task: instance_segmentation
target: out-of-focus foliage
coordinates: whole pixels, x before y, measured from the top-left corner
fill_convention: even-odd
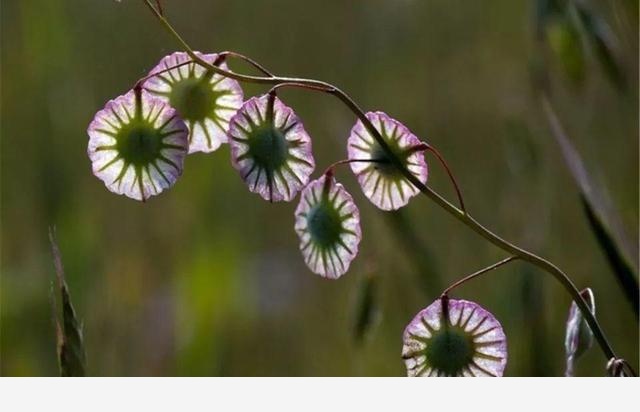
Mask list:
[[[616,40],[610,28],[606,22],[586,7],[580,2],[576,2],[576,12],[584,30],[587,41],[605,73],[613,84],[620,89],[623,90],[626,84],[624,70],[618,61]]]
[[[619,90],[624,91],[626,86],[625,72],[620,59],[617,40],[611,28],[607,23],[594,9],[590,2],[583,0],[536,0],[536,29],[538,38],[543,38],[547,43],[553,55],[566,75],[573,83],[582,85],[588,70],[586,53],[591,53],[608,78]]]
[[[377,278],[373,275],[367,275],[361,280],[357,291],[357,295],[354,313],[353,330],[355,342],[360,345],[372,332],[381,315],[378,305]]]
[[[49,235],[55,268],[57,289],[60,294],[62,310],[62,323],[60,322],[55,299],[52,299],[56,332],[58,359],[61,376],[72,376],[76,377],[85,376],[86,372],[86,355],[83,342],[83,335],[81,322],[77,318],[71,299],[68,286],[66,282],[65,277],[61,254],[55,236],[55,230],[50,228]]]
[[[612,269],[613,273],[624,292],[637,318],[638,315],[638,295],[639,291],[637,275],[632,263],[629,262],[628,253],[623,250],[623,246],[627,245],[626,236],[621,227],[620,219],[600,187],[591,178],[581,157],[567,136],[549,100],[543,99],[543,107],[550,123],[551,134],[557,142],[564,161],[573,177],[580,194],[579,198],[590,226]]]
[[[637,273],[635,271],[627,256],[621,250],[610,231],[599,214],[594,209],[584,196],[581,196],[581,200],[584,207],[584,210],[592,230],[611,267],[613,272],[616,277],[637,317],[638,317],[639,302]]]
[[[402,331],[414,314],[434,300],[446,284],[504,256],[420,195],[405,209],[407,222],[432,259],[413,256],[384,215],[365,199],[348,168],[338,169],[335,176],[353,195],[361,211],[363,237],[358,258],[344,277],[332,282],[310,273],[300,256],[293,226],[296,202],[270,205],[248,192],[231,166],[228,146],[210,155],[196,154],[187,157],[184,174],[172,189],[143,204],[109,193],[89,169],[86,128],[94,114],[110,99],[125,92],[176,46],[139,1],[113,2],[99,0],[3,1],[0,32],[2,69],[0,147],[2,246],[1,256],[0,371],[1,375],[57,375],[56,340],[48,297],[51,263],[46,227],[55,224],[75,307],[83,322],[90,375],[405,375],[400,353]],[[365,110],[383,110],[406,124],[417,136],[438,148],[455,172],[472,215],[498,233],[555,261],[581,286],[588,285],[598,292],[598,318],[617,351],[638,367],[638,331],[635,317],[607,272],[608,266],[576,201],[574,185],[531,93],[529,63],[534,57],[530,4],[515,1],[411,0],[312,1],[278,0],[235,1],[165,0],[165,12],[193,47],[203,51],[238,50],[278,73],[320,78],[346,89]],[[557,108],[576,148],[613,198],[627,232],[638,234],[638,59],[638,17],[625,0],[594,3],[618,40],[626,93],[616,93],[601,70],[590,71],[578,93],[560,76],[551,76]],[[460,288],[455,297],[476,301],[497,315],[509,339],[509,361],[505,375],[561,375],[564,371],[563,337],[569,297],[553,280],[535,269],[525,273],[520,262]],[[314,179],[333,161],[346,157],[346,139],[355,119],[332,98],[288,89],[280,97],[300,115],[312,139],[317,168]],[[353,345],[354,296],[365,273],[376,273],[376,303],[384,315],[365,345]],[[604,375],[603,357],[596,347],[577,364],[576,375]],[[431,161],[429,185],[455,200],[445,173]],[[429,262],[437,272],[439,284],[420,278]],[[247,97],[266,91],[263,87],[243,85]],[[233,70],[249,71],[244,65],[231,63]],[[541,346],[548,359],[534,358]]]

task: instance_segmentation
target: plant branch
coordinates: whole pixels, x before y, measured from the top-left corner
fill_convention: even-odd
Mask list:
[[[445,289],[442,293],[443,296],[449,294],[452,290],[461,285],[474,278],[486,273],[494,270],[505,264],[518,259],[518,256],[511,256],[494,264],[484,268],[471,274],[464,277],[451,285]]]
[[[159,14],[163,16],[164,14],[161,2],[161,0],[155,0],[156,6]]]
[[[143,86],[146,81],[154,77],[167,72],[186,65],[195,63],[191,60],[186,61],[169,67],[147,75],[141,78],[136,82],[134,86],[134,90],[142,89]]]
[[[481,236],[499,248],[520,259],[526,261],[552,275],[566,290],[578,306],[591,329],[604,354],[607,361],[613,358],[617,358],[602,329],[575,285],[567,275],[551,262],[505,240],[482,225],[469,214],[453,205],[436,192],[427,186],[411,173],[393,153],[388,145],[379,132],[368,119],[363,111],[350,96],[335,86],[322,81],[309,79],[274,76],[249,76],[225,70],[210,64],[198,57],[188,44],[182,38],[160,12],[153,7],[150,0],[143,0],[165,28],[187,52],[195,62],[218,74],[240,81],[262,84],[280,85],[285,83],[320,91],[336,96],[341,101],[354,113],[385,152],[391,161],[409,182],[443,209]]]
[[[578,187],[580,197],[587,219],[599,245],[602,249],[616,279],[633,309],[636,319],[638,315],[639,299],[638,292],[638,280],[632,265],[628,258],[625,242],[620,241],[624,238],[624,233],[618,223],[618,219],[611,219],[614,217],[601,192],[591,179],[581,157],[572,143],[551,102],[550,96],[543,92],[540,96],[541,104],[549,126],[550,133],[557,142],[568,169]]]
[[[342,159],[344,160],[337,161],[331,164],[326,168],[324,173],[322,174],[326,174],[333,175],[333,170],[338,166],[346,164],[355,163],[380,163],[380,161],[376,159]]]
[[[218,54],[220,55],[218,56],[227,57],[227,56],[237,58],[249,64],[265,75],[271,77],[275,77],[273,73],[272,73],[263,66],[254,60],[246,56],[236,52],[230,51],[225,51]]]
[[[427,145],[427,150],[434,154],[438,160],[444,168],[449,177],[454,188],[456,192],[461,210],[466,213],[464,202],[459,186],[452,172],[447,163],[438,151],[431,145]]]

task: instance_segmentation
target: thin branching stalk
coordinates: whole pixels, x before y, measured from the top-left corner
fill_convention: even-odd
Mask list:
[[[143,0],[164,27],[175,39],[196,63],[220,75],[244,82],[271,85],[285,85],[298,87],[330,94],[338,98],[364,125],[387,155],[389,159],[407,179],[419,190],[447,212],[471,229],[494,245],[521,260],[528,262],[553,276],[565,289],[578,306],[601,348],[607,360],[618,359],[601,327],[573,282],[564,272],[551,262],[502,238],[475,220],[468,212],[455,206],[432,189],[427,186],[409,171],[393,153],[378,131],[368,119],[364,112],[350,96],[337,87],[329,83],[319,80],[271,75],[263,76],[254,76],[241,74],[226,70],[208,63],[199,57],[182,37],[176,31],[160,11],[155,8],[150,0]]]
[[[496,269],[503,265],[508,263],[519,258],[516,256],[511,256],[504,259],[494,264],[482,269],[475,272],[462,278],[454,283],[448,287],[443,291],[442,295],[448,295],[452,290],[474,278],[491,271]]]

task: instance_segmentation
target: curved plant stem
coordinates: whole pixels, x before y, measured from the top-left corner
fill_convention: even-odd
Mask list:
[[[427,145],[427,150],[434,154],[447,173],[456,192],[461,210],[466,213],[466,209],[464,203],[463,197],[460,188],[454,175],[442,155],[431,145]]]
[[[478,276],[496,269],[503,265],[508,263],[519,258],[516,256],[511,256],[504,259],[494,264],[484,268],[462,278],[451,285],[445,289],[442,293],[442,295],[446,295],[450,292],[457,287]]]
[[[363,124],[386,153],[390,160],[408,180],[425,195],[454,217],[494,245],[514,256],[535,266],[552,275],[565,289],[576,303],[593,333],[604,354],[607,361],[617,357],[597,320],[590,310],[588,305],[571,279],[561,270],[551,262],[511,243],[494,233],[479,223],[468,213],[452,204],[422,182],[408,170],[394,154],[379,132],[368,119],[363,111],[353,100],[350,96],[335,86],[326,82],[310,79],[274,76],[255,76],[245,75],[225,70],[210,64],[198,57],[162,14],[154,8],[150,0],[143,0],[164,27],[178,42],[195,62],[218,74],[240,81],[261,84],[268,84],[273,85],[286,84],[296,87],[301,87],[334,95],[352,111]]]
[[[154,77],[175,69],[179,68],[186,65],[194,63],[191,59],[187,61],[183,62],[169,67],[147,75],[139,79],[134,86],[135,90],[141,89],[144,83],[148,80]]]
[[[543,92],[540,97],[541,104],[548,123],[551,134],[556,141],[566,165],[577,186],[583,208],[591,229],[611,268],[613,274],[634,311],[634,315],[638,318],[639,308],[638,280],[633,265],[629,259],[630,253],[624,241],[624,234],[613,211],[611,206],[607,207],[602,193],[590,178],[586,167],[580,155],[574,146],[551,102],[550,96]]]
[[[460,210],[415,178],[410,180],[424,193],[440,206],[467,226],[484,238],[496,246],[506,251],[524,261],[528,262],[550,274],[558,280],[576,303],[582,313],[585,320],[591,329],[607,360],[617,357],[595,317],[591,312],[588,305],[582,297],[579,290],[568,276],[560,269],[552,263],[545,259],[515,245],[505,240],[482,225],[470,215]]]
[[[333,174],[334,169],[338,166],[353,163],[377,163],[381,161],[374,159],[342,159],[344,160],[337,161],[328,166],[323,174]]]
[[[162,5],[161,0],[155,0],[157,10],[160,15],[164,15]]]
[[[224,51],[220,53],[219,52],[219,56],[225,57],[231,57],[239,59],[244,61],[258,70],[267,76],[273,77],[275,75],[268,70],[263,66],[254,60],[246,56],[236,52],[230,51]]]
[[[275,85],[269,90],[268,94],[275,94],[278,89],[286,87],[292,87],[299,88],[321,92],[330,93],[334,92],[334,88],[321,85],[310,84],[305,82],[282,82]]]

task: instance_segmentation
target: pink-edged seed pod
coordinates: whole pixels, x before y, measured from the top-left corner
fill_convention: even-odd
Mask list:
[[[300,240],[300,248],[307,266],[315,273],[326,278],[337,279],[348,271],[351,262],[357,254],[359,243],[361,239],[360,216],[359,211],[352,198],[342,184],[336,182],[332,176],[326,174],[318,179],[311,182],[303,189],[298,206],[295,212],[295,228]]]
[[[246,101],[230,122],[229,136],[232,164],[251,191],[272,202],[283,201],[291,201],[295,196],[307,183],[315,167],[315,163],[312,153],[311,138],[305,130],[302,123],[290,107],[281,102],[276,96],[269,94],[258,97],[254,97]]]
[[[138,200],[144,201],[151,196],[156,195],[173,185],[182,173],[184,161],[188,151],[188,131],[186,125],[173,108],[163,101],[142,90],[138,93],[131,91],[108,102],[104,108],[97,113],[88,128],[88,155],[91,161],[94,175],[103,181],[110,191]]]
[[[350,163],[351,168],[357,179],[365,195],[374,205],[383,210],[396,210],[406,205],[412,197],[419,192],[406,178],[394,163],[390,159],[389,155],[359,119],[352,129],[348,141],[348,159],[370,160],[368,162],[360,161]],[[382,112],[367,112],[366,117],[380,134],[396,158],[422,183],[426,183],[428,175],[427,165],[424,158],[424,144],[404,125]]]
[[[503,376],[507,360],[507,342],[502,326],[492,314],[474,302],[444,298],[440,298],[418,313],[404,330],[402,355],[407,369],[408,376],[429,376],[440,377],[455,376],[478,377]]]
[[[230,120],[243,103],[243,92],[239,84],[236,80],[220,75],[192,61],[190,56],[184,52],[176,52],[161,59],[159,63],[153,68],[143,86],[147,91],[168,103],[177,110],[189,128],[189,153],[200,152],[213,152],[222,144],[227,142],[227,133]],[[226,63],[219,61],[219,55],[214,53],[206,54],[195,52],[198,57],[210,64],[214,64],[223,69],[228,70]]]

